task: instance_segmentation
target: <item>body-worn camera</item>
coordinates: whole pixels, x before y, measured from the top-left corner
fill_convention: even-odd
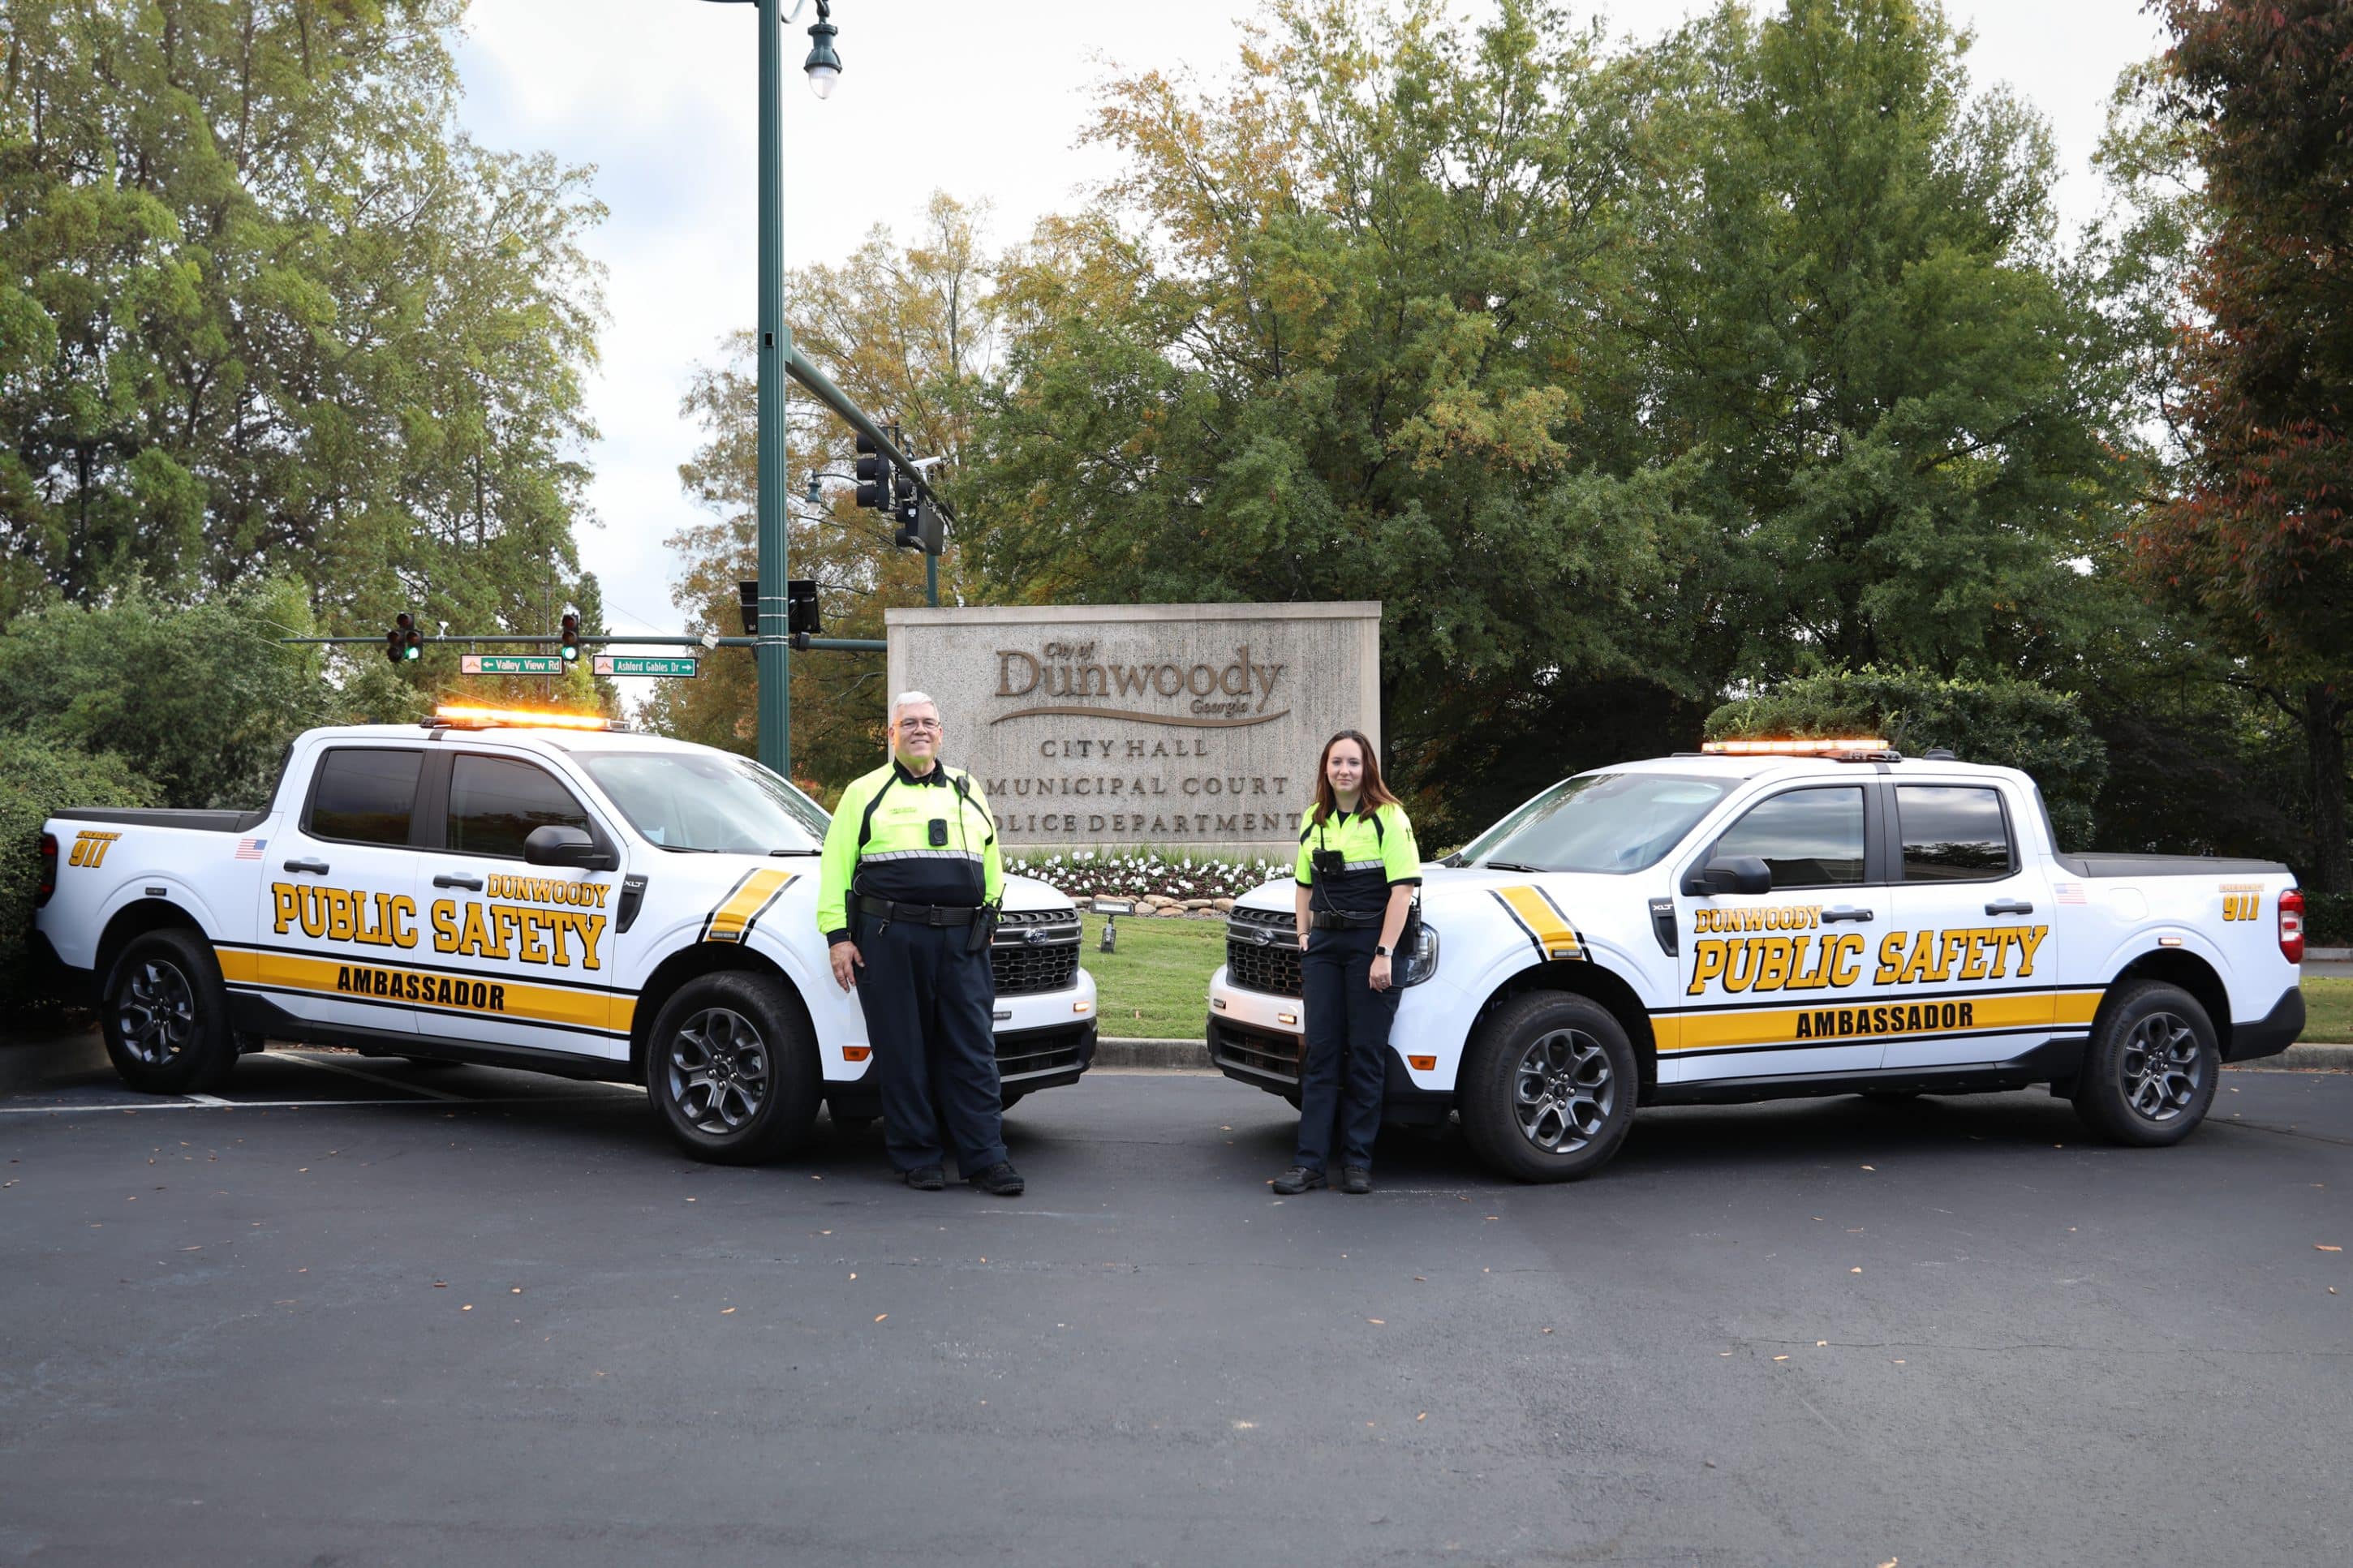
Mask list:
[[[1340,850],[1320,848],[1310,852],[1311,868],[1318,880],[1338,877],[1344,873],[1346,864]]]
[[[948,842],[948,824],[944,818],[934,817],[928,822],[928,843],[934,847],[945,847]]]

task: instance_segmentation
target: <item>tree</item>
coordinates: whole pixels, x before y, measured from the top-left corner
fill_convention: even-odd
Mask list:
[[[328,721],[336,709],[318,649],[278,640],[314,632],[305,589],[287,579],[253,583],[190,607],[178,606],[134,579],[93,605],[59,602],[20,616],[0,635],[0,732],[25,735],[75,753],[128,758],[170,805],[252,807],[268,804],[286,746],[304,729]]]
[[[2292,715],[2305,733],[2312,837],[2311,884],[2331,893],[2353,889],[2353,853],[2348,853],[2346,731],[2353,694],[2353,521],[2345,504],[2353,489],[2353,12],[2329,0],[2168,0],[2163,10],[2175,39],[2165,58],[2163,106],[2189,142],[2202,174],[2211,232],[2190,274],[2176,370],[2186,451],[2179,494],[2148,512],[2134,531],[2140,569],[2153,587],[2205,612],[2243,662],[2238,679]]]
[[[794,342],[856,403],[880,419],[895,419],[913,453],[944,458],[926,477],[953,497],[972,444],[975,404],[994,366],[997,342],[977,213],[936,194],[913,242],[903,247],[879,228],[843,266],[796,271],[785,289]],[[853,504],[851,432],[796,387],[788,399],[789,453],[795,476],[820,475],[822,501],[793,504],[788,525],[792,574],[818,581],[830,636],[881,637],[886,606],[925,604],[923,557],[894,548],[890,520]],[[706,431],[706,443],[681,473],[688,491],[717,515],[665,542],[688,563],[672,595],[694,629],[740,633],[736,584],[756,576],[756,376],[749,332],[730,339],[727,362],[700,369],[682,406]],[[792,658],[794,770],[827,796],[881,759],[885,697],[881,656],[815,652]],[[750,754],[755,748],[754,671],[748,655],[730,653],[710,657],[699,679],[662,686],[643,709],[647,722],[661,731]],[[960,532],[941,562],[943,602],[961,602],[970,581],[971,560]]]
[[[6,545],[0,614],[54,592],[90,602],[134,574],[185,598],[277,572],[303,580],[332,626],[365,630],[390,605],[414,605],[469,627],[534,629],[548,571],[577,571],[571,529],[584,511],[582,369],[594,359],[598,275],[580,244],[603,210],[587,193],[588,171],[478,147],[458,131],[452,43],[463,0],[0,0],[0,542]]]

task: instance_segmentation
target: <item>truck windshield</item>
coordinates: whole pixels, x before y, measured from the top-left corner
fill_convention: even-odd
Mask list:
[[[1651,867],[1683,839],[1694,826],[1740,781],[1729,778],[1605,772],[1577,776],[1554,785],[1493,826],[1461,852],[1466,863],[1499,863],[1536,870],[1606,873],[1631,872]]]
[[[668,850],[765,855],[780,851],[816,851],[821,847],[828,816],[793,785],[749,760],[716,753],[601,752],[576,755],[580,765],[645,838]]]

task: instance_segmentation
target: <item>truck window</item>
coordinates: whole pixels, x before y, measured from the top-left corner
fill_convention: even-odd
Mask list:
[[[1864,805],[1860,786],[1795,789],[1771,797],[1747,811],[1718,841],[1712,852],[1714,858],[1753,856],[1763,859],[1771,872],[1774,890],[1859,884],[1864,876]]]
[[[325,751],[314,776],[305,832],[324,840],[406,847],[410,841],[412,819],[423,758],[422,751],[344,747]]]
[[[1907,882],[1986,879],[2006,876],[2013,867],[2010,839],[1998,791],[1989,787],[1908,785],[1897,786],[1897,813],[1902,835],[1904,878]]]
[[[596,836],[592,823],[567,789],[540,767],[523,762],[461,752],[452,759],[446,847],[449,851],[521,859],[525,837],[536,827],[551,825],[573,826]]]

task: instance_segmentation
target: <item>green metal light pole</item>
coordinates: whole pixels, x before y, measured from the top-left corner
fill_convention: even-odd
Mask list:
[[[781,96],[783,53],[781,0],[754,0],[758,31],[758,147],[757,497],[755,509],[759,596],[755,648],[758,761],[782,775],[790,776],[786,494],[786,373],[792,353],[783,306]],[[819,99],[828,98],[842,67],[831,43],[838,31],[829,19],[829,0],[817,0],[819,19],[809,29],[813,46],[803,68]]]

